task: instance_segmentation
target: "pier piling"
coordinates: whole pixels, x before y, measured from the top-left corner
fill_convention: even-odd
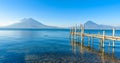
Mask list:
[[[102,42],[102,47],[104,47],[105,35],[105,31],[103,31],[103,35]]]

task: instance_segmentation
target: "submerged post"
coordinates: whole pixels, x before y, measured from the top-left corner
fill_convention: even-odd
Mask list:
[[[115,40],[113,40],[113,49],[115,46]]]
[[[114,48],[112,48],[112,59],[114,56]]]

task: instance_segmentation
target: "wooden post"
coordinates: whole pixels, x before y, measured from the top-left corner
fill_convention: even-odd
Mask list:
[[[113,38],[115,35],[115,28],[113,28]],[[113,47],[115,47],[115,40],[113,40]]]
[[[110,54],[110,45],[108,47],[108,54]],[[110,43],[110,41],[108,42]]]
[[[92,44],[91,44],[93,48],[94,42],[94,37],[92,35]]]
[[[70,29],[70,38],[72,38],[72,26]]]
[[[80,27],[81,25],[81,44],[84,44],[84,35],[83,37],[84,32],[84,28],[81,23]]]
[[[79,28],[77,24],[76,25],[76,41],[79,42],[79,35],[77,33],[79,32]]]
[[[81,32],[81,25],[79,25],[79,32]]]
[[[74,39],[76,39],[75,34],[76,36],[75,32],[76,34],[76,29],[74,25],[73,29],[73,33]]]
[[[72,34],[74,34],[74,27],[72,27]]]
[[[77,27],[75,25],[75,39],[77,39],[77,33],[76,35],[77,31]]]
[[[99,47],[101,47],[101,39],[98,40],[100,40]],[[100,36],[100,32],[98,32],[98,38]]]
[[[109,40],[109,45],[108,45],[110,48],[110,42]]]
[[[100,39],[100,47],[102,47],[102,39]]]
[[[74,39],[75,32],[74,31],[74,26],[72,30],[73,38]]]
[[[115,35],[115,28],[113,28],[113,38]]]
[[[76,32],[76,27],[74,27],[75,29],[75,35],[77,31]]]
[[[82,26],[82,32],[84,35],[84,26]]]
[[[103,31],[103,36],[102,43],[102,47],[104,47],[105,35],[105,31]]]
[[[84,43],[84,27],[82,27],[82,37],[83,35],[82,39],[83,45]]]
[[[74,27],[72,27],[72,36],[74,40]]]
[[[100,36],[100,32],[98,32],[98,36]]]
[[[80,34],[81,29],[80,24],[78,27],[78,31]],[[78,35],[78,41],[80,41],[80,39],[81,35]]]
[[[72,26],[70,29],[70,38],[72,38]]]
[[[103,46],[102,44],[102,47],[104,47],[104,38],[102,41]]]
[[[83,39],[82,32],[82,24],[80,25],[81,31],[81,46],[82,44],[82,40],[83,42],[82,37]]]
[[[90,46],[90,37],[88,37],[88,46]]]

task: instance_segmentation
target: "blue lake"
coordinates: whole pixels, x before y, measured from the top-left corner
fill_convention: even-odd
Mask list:
[[[81,46],[80,42],[77,40],[70,39],[70,34],[69,30],[65,29],[48,29],[50,30],[44,29],[40,29],[42,30],[0,30],[0,63],[120,63],[120,45],[119,41],[116,41],[115,44],[116,47],[114,48],[112,48],[112,41],[108,40],[105,41],[105,48],[99,48],[99,39],[95,38],[94,41],[94,45],[93,43],[92,48],[88,47],[87,46],[88,42],[87,37],[85,37],[84,44],[85,45]],[[86,33],[90,33],[95,34],[99,32],[102,34],[102,30],[85,30]],[[106,30],[106,35],[112,35],[112,30]],[[120,31],[118,30],[117,30],[115,35],[118,36],[120,36]],[[108,46],[108,42],[110,41],[111,46],[109,48]],[[105,52],[100,52],[103,51]]]

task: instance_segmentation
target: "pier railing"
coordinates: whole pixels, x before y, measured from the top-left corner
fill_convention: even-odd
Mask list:
[[[80,25],[80,27],[74,26],[76,27],[71,27],[70,32],[71,37],[75,39],[79,39],[76,37],[79,37],[81,41],[80,40],[81,44],[84,44],[84,37],[88,37],[88,40],[92,40],[90,39],[93,38],[91,39],[96,38],[100,39],[100,43],[103,48],[104,46],[105,40],[112,40],[112,46],[115,47],[115,41],[120,41],[120,37],[119,36],[115,36],[115,28],[113,28],[112,32],[112,36],[105,35],[105,31],[101,31],[104,33],[100,34],[98,31],[98,34],[96,34],[84,33],[84,26]],[[110,43],[109,41],[109,45],[110,47]]]

